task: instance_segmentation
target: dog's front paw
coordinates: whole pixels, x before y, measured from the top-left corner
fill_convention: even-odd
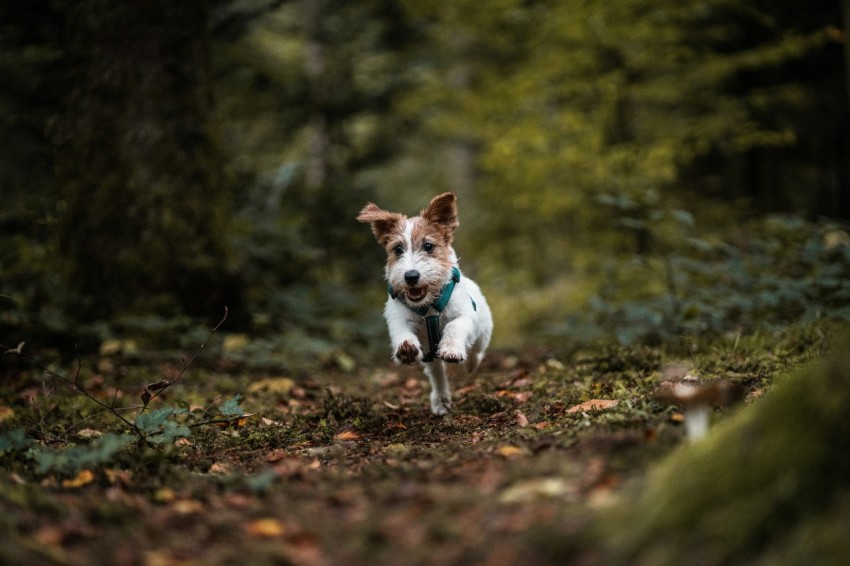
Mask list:
[[[422,358],[422,355],[418,346],[408,341],[404,341],[398,348],[395,354],[396,359],[401,363],[406,364],[414,364]]]
[[[439,358],[448,363],[460,363],[464,361],[466,357],[466,353],[461,349],[455,349],[448,345],[447,345],[440,348],[438,354]]]

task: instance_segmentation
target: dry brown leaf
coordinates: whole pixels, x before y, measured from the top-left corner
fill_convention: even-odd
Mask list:
[[[278,520],[274,518],[262,518],[249,522],[246,528],[248,535],[259,538],[275,538],[282,537],[286,531],[285,526]]]
[[[90,470],[84,468],[76,477],[62,481],[62,487],[69,488],[78,488],[93,482],[95,479],[95,474]]]
[[[259,413],[251,413],[249,414],[245,414],[223,420],[217,421],[214,424],[220,428],[226,429],[229,428],[241,428],[246,427],[250,420],[255,420],[259,418]]]
[[[262,391],[279,394],[289,394],[295,385],[295,381],[293,379],[286,377],[278,377],[276,378],[268,378],[259,380],[252,383],[248,388],[248,393],[256,393]]]
[[[516,419],[516,423],[518,426],[523,428],[529,425],[528,419],[524,413],[518,410],[517,410],[515,414]]]
[[[351,425],[346,425],[341,428],[337,431],[333,437],[335,441],[342,442],[356,442],[362,440],[363,438],[362,434]]]
[[[551,477],[547,478],[540,478],[520,482],[509,487],[503,490],[499,498],[500,503],[506,504],[529,503],[542,500],[572,495],[575,491],[575,487],[569,484],[565,479],[556,477]]]
[[[154,501],[161,503],[170,503],[176,499],[176,494],[173,489],[168,487],[164,487],[159,489],[154,492],[153,497]]]
[[[7,406],[0,406],[0,422],[8,419],[14,416],[14,410]]]
[[[212,464],[207,473],[214,474],[225,474],[230,472],[230,466],[224,463],[217,462]]]
[[[89,428],[85,428],[78,431],[77,434],[79,437],[89,439],[101,437],[103,434],[102,432],[94,429]]]
[[[171,507],[177,515],[184,515],[199,514],[205,511],[204,505],[199,501],[192,499],[181,499],[174,502]]]
[[[618,405],[618,401],[606,399],[592,399],[571,407],[565,412],[569,414],[579,412],[600,411],[612,408]]]
[[[110,484],[114,485],[116,484],[131,485],[132,481],[132,473],[128,470],[123,470],[107,468],[102,471]]]
[[[511,458],[520,456],[524,454],[524,450],[522,448],[512,445],[502,445],[496,449],[496,453],[501,456],[507,458]]]
[[[278,448],[271,451],[264,457],[264,461],[268,463],[274,463],[278,462],[286,457],[286,451]]]

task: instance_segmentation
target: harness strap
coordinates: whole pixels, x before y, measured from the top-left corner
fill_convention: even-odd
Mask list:
[[[442,287],[440,295],[437,300],[429,305],[418,307],[408,307],[416,313],[423,317],[425,321],[430,351],[424,356],[423,361],[427,363],[437,359],[436,353],[438,349],[442,336],[440,324],[440,315],[449,302],[456,285],[460,280],[461,276],[459,268],[455,266],[452,269],[451,279]],[[388,284],[388,293],[394,299],[398,298]],[[433,309],[437,314],[427,315]],[[473,300],[473,309],[478,309]]]

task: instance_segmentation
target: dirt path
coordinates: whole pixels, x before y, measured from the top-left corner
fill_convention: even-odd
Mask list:
[[[189,438],[159,450],[125,455],[72,477],[40,476],[19,464],[9,466],[0,490],[1,563],[129,564],[503,564],[557,562],[570,558],[592,562],[594,548],[587,530],[593,511],[614,501],[620,487],[681,441],[682,431],[676,410],[655,400],[652,393],[660,378],[660,353],[647,347],[577,356],[566,365],[547,357],[495,355],[479,376],[454,378],[455,409],[447,418],[433,417],[428,410],[427,383],[414,368],[381,367],[352,374],[319,371],[301,376],[242,374],[230,371],[199,371],[162,401],[197,396],[206,400],[234,392],[244,395],[240,405],[252,416],[227,426],[198,426]],[[749,390],[758,390],[762,375],[741,375]],[[22,373],[16,382],[19,391],[35,377]],[[112,392],[104,378],[103,395]]]

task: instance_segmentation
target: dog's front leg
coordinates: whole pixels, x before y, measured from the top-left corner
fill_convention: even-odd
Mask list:
[[[397,363],[412,364],[422,361],[423,357],[420,341],[415,332],[415,320],[411,320],[409,313],[395,301],[389,301],[385,309],[385,315],[392,348],[392,357]]]
[[[471,335],[474,328],[474,323],[472,319],[466,316],[460,316],[445,325],[439,349],[439,358],[449,363],[461,363],[466,359]]]
[[[439,416],[447,414],[452,408],[451,394],[446,373],[445,365],[439,360],[434,360],[433,362],[425,364],[425,372],[429,379],[432,388],[430,396],[431,410],[433,414]]]

